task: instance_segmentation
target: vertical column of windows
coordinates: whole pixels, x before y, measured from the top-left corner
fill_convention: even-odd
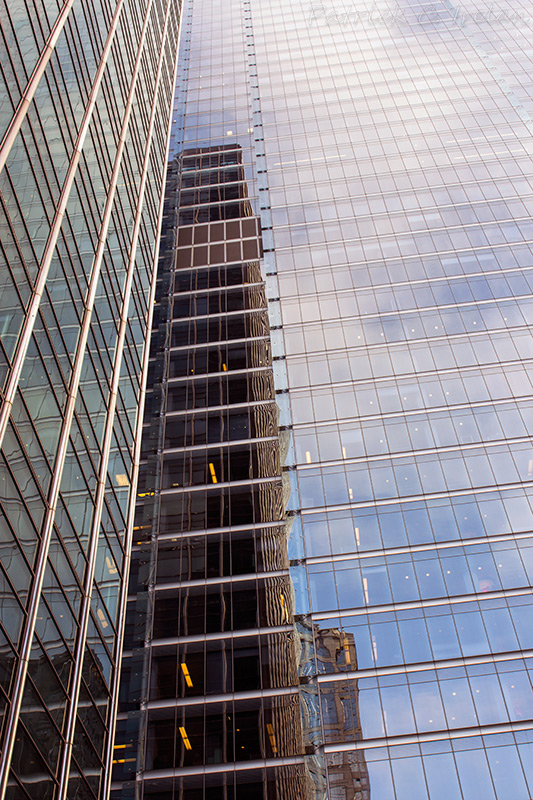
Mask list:
[[[238,146],[232,145],[183,152],[177,209],[171,212],[176,175],[172,172],[168,186],[167,231],[172,231],[172,215],[187,212],[189,226],[181,226],[175,256],[163,235],[162,260],[168,271],[160,270],[159,321],[152,336],[152,391],[148,399],[144,454],[139,477],[136,544],[132,563],[132,589],[124,666],[124,713],[119,717],[114,781],[122,781],[121,797],[129,796],[132,771],[142,768],[144,797],[173,790],[174,781],[154,782],[150,771],[183,767],[185,776],[174,785],[185,797],[208,796],[209,787],[226,786],[232,797],[278,778],[278,785],[288,785],[288,798],[304,780],[297,694],[296,647],[292,626],[292,599],[285,546],[284,502],[265,295],[258,259],[261,254],[256,217],[251,213]],[[195,766],[204,763],[235,764],[235,774],[213,774],[207,782]],[[205,199],[200,193],[190,221],[190,184],[211,187]],[[249,759],[267,759],[268,769],[241,775],[241,768]],[[142,698],[149,704],[145,714],[126,715]],[[278,756],[292,756],[294,768],[276,767]],[[255,260],[242,260],[246,240]],[[152,640],[150,648],[143,647],[146,635]]]
[[[1,619],[2,675],[0,703],[3,741],[2,792],[14,797],[52,796],[55,792],[98,797],[109,719],[110,692],[115,669],[117,596],[122,582],[126,520],[141,357],[146,338],[147,294],[152,273],[157,216],[144,210],[144,194],[149,168],[157,175],[164,171],[160,152],[152,165],[151,153],[166,146],[153,138],[158,114],[168,120],[169,89],[162,84],[163,68],[173,69],[179,8],[166,4],[167,26],[158,18],[149,41],[142,38],[143,21],[150,6],[119,3],[112,9],[92,3],[75,3],[72,13],[54,43],[56,48],[27,99],[34,100],[13,141],[2,177],[8,209],[2,247],[15,281],[4,281],[1,331],[7,359],[18,353],[2,408],[3,455],[7,458],[2,476],[2,549],[9,548],[10,556],[2,559]],[[133,121],[129,146],[136,159],[121,172],[125,205],[111,175],[121,161],[119,137]],[[156,64],[142,96],[133,92],[137,76],[135,63],[149,46]],[[75,746],[72,767],[63,759],[62,787],[57,782],[61,754],[68,750],[65,738]],[[95,509],[102,513],[96,547],[88,544]],[[136,248],[145,277],[142,284],[125,283],[136,269]],[[108,232],[102,215],[106,199],[114,201],[105,211],[113,218],[118,237]],[[131,289],[142,311],[126,322]],[[29,275],[35,283],[31,315],[27,315]],[[117,398],[122,375],[116,416],[108,398],[112,385]],[[143,108],[147,96],[153,97],[151,123]],[[138,239],[144,213],[151,233]],[[100,475],[109,457],[110,476]],[[20,612],[25,602],[29,613],[25,622]],[[124,204],[132,220],[124,225]],[[14,294],[18,270],[20,274],[18,297]],[[25,342],[18,336],[25,319]],[[43,248],[53,219],[47,250]],[[91,595],[89,617],[83,617]],[[103,440],[105,427],[114,434]],[[97,478],[104,489],[96,495]],[[80,693],[72,691],[77,678]],[[121,47],[112,44],[116,33]],[[128,24],[119,17],[123,8]]]

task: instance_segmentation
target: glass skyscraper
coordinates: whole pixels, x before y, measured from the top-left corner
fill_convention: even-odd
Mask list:
[[[449,3],[285,2],[274,0],[185,0],[160,276],[138,505],[113,796],[172,800],[229,800],[305,798],[343,800],[529,800],[533,793],[532,593],[533,559],[532,335],[533,225],[533,20],[530,4]],[[253,220],[260,226],[261,246],[254,249]]]
[[[124,578],[128,570],[134,507],[130,496],[137,481],[140,444],[140,410],[148,365],[147,337],[150,330],[175,67],[180,3],[167,0],[51,0],[30,2],[1,2],[0,216],[0,798],[68,800],[106,797],[110,768],[126,595]]]

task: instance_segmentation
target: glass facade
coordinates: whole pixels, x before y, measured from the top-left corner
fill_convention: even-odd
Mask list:
[[[13,799],[68,800],[105,797],[108,791],[126,591],[133,518],[132,488],[137,482],[141,429],[139,412],[148,368],[147,338],[150,329],[175,72],[180,3],[157,0],[37,0],[1,2],[0,225],[0,797]]]
[[[259,264],[262,254],[260,223],[249,196],[242,146],[232,141],[204,147],[185,147],[170,165],[158,279],[133,550],[112,793],[117,798],[229,797],[256,798],[268,787],[269,796],[303,797],[310,779],[303,761],[303,735],[298,694],[297,647],[287,545],[289,523],[284,512],[288,493],[282,475],[283,450],[280,443],[265,285]]]
[[[533,16],[527,3],[509,0],[497,9],[490,2],[282,2],[278,0],[186,0],[171,140],[172,167],[160,268],[159,319],[152,352],[153,373],[145,426],[144,483],[140,491],[121,711],[113,788],[116,797],[157,797],[163,800],[285,800],[292,797],[324,800],[529,800],[533,794],[532,585],[533,570],[532,325],[533,231]],[[252,249],[253,219],[259,223],[262,249]]]

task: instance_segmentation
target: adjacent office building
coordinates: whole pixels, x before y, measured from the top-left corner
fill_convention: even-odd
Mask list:
[[[25,3],[18,0],[1,4],[0,187],[1,191],[0,312],[0,797],[15,799],[104,798],[111,757],[125,601],[124,579],[132,527],[131,486],[136,484],[140,441],[139,410],[148,363],[146,343],[151,321],[167,147],[174,82],[180,3],[168,0],[77,0]]]
[[[530,676],[533,636],[531,620],[533,450],[532,445],[533,181],[532,19],[516,0],[498,10],[488,5],[281,2],[276,0],[185,0],[141,470],[112,796],[185,800],[328,798],[332,800],[528,800],[533,792],[533,696]]]

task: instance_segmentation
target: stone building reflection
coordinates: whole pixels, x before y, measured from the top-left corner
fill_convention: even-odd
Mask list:
[[[308,738],[317,748],[322,744],[362,740],[362,733],[359,706],[359,692],[357,679],[347,676],[345,680],[333,680],[321,685],[318,691],[315,681],[309,680],[308,702],[304,705],[304,730]],[[357,670],[357,653],[353,634],[339,628],[323,628],[303,616],[298,622],[302,654],[299,661],[303,664],[309,664],[314,656],[317,670],[321,673],[342,675]],[[328,783],[331,796],[338,800],[371,800],[368,769],[364,758],[364,752],[355,750],[351,752],[340,752],[328,755]]]

